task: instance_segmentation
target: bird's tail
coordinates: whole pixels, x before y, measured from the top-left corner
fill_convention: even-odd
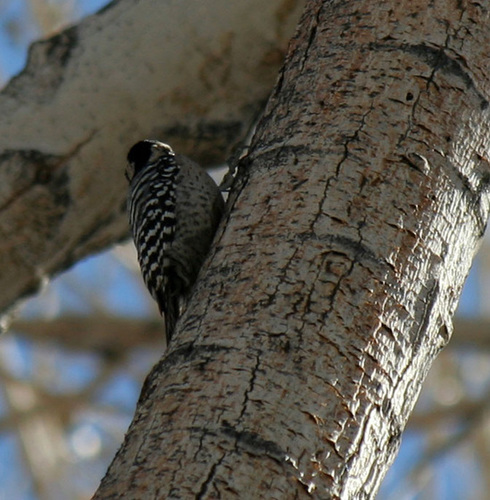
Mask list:
[[[160,304],[160,311],[162,315],[163,313],[165,324],[165,331],[167,346],[168,346],[173,335],[177,321],[179,317],[180,313],[180,305],[179,296],[175,294],[169,293],[165,293],[165,299],[164,304]]]
[[[169,266],[166,271],[163,285],[157,293],[157,302],[159,307],[160,313],[164,317],[166,341],[168,346],[173,336],[178,319],[181,314],[182,298],[181,283],[173,268]]]

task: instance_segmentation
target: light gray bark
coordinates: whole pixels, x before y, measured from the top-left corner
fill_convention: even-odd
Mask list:
[[[452,314],[488,218],[490,57],[489,14],[481,4],[468,1],[309,1],[275,90],[245,160],[217,244],[168,352],[147,379],[132,425],[95,498],[372,498],[398,449],[401,434],[433,358],[449,339]]]
[[[302,1],[218,0],[200,1],[120,0],[66,31],[32,46],[25,70],[9,82],[0,94],[0,291],[0,311],[4,311],[20,297],[33,293],[45,279],[69,266],[84,256],[107,247],[128,234],[125,204],[127,185],[123,175],[126,152],[133,143],[143,138],[157,138],[170,143],[176,150],[206,165],[223,162],[236,142],[241,139],[270,92],[301,9]]]

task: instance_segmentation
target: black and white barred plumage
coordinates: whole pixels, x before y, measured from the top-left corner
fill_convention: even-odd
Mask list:
[[[134,145],[129,152],[126,176],[130,184],[128,203],[129,220],[141,270],[146,285],[165,317],[167,343],[170,341],[180,309],[197,277],[200,268],[207,254],[222,214],[224,203],[218,187],[205,171],[198,165],[182,155],[175,155],[170,146],[155,140],[145,140]]]

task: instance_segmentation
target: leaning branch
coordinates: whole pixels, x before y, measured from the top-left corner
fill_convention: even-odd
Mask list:
[[[35,43],[31,48],[26,68],[0,92],[0,311],[15,303],[18,298],[35,292],[43,280],[64,269],[88,254],[98,251],[126,236],[124,166],[125,152],[132,143],[143,137],[156,137],[171,143],[175,149],[205,164],[223,162],[230,149],[241,137],[270,91],[301,7],[301,1],[217,0],[174,2],[119,0],[80,23],[49,39]]]

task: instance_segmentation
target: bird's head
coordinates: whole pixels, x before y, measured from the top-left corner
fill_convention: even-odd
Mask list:
[[[153,140],[144,140],[135,144],[130,150],[127,156],[127,164],[125,172],[126,177],[129,183],[142,170],[146,167],[157,163],[162,157],[169,156],[174,156],[174,152],[170,146],[159,141]]]

